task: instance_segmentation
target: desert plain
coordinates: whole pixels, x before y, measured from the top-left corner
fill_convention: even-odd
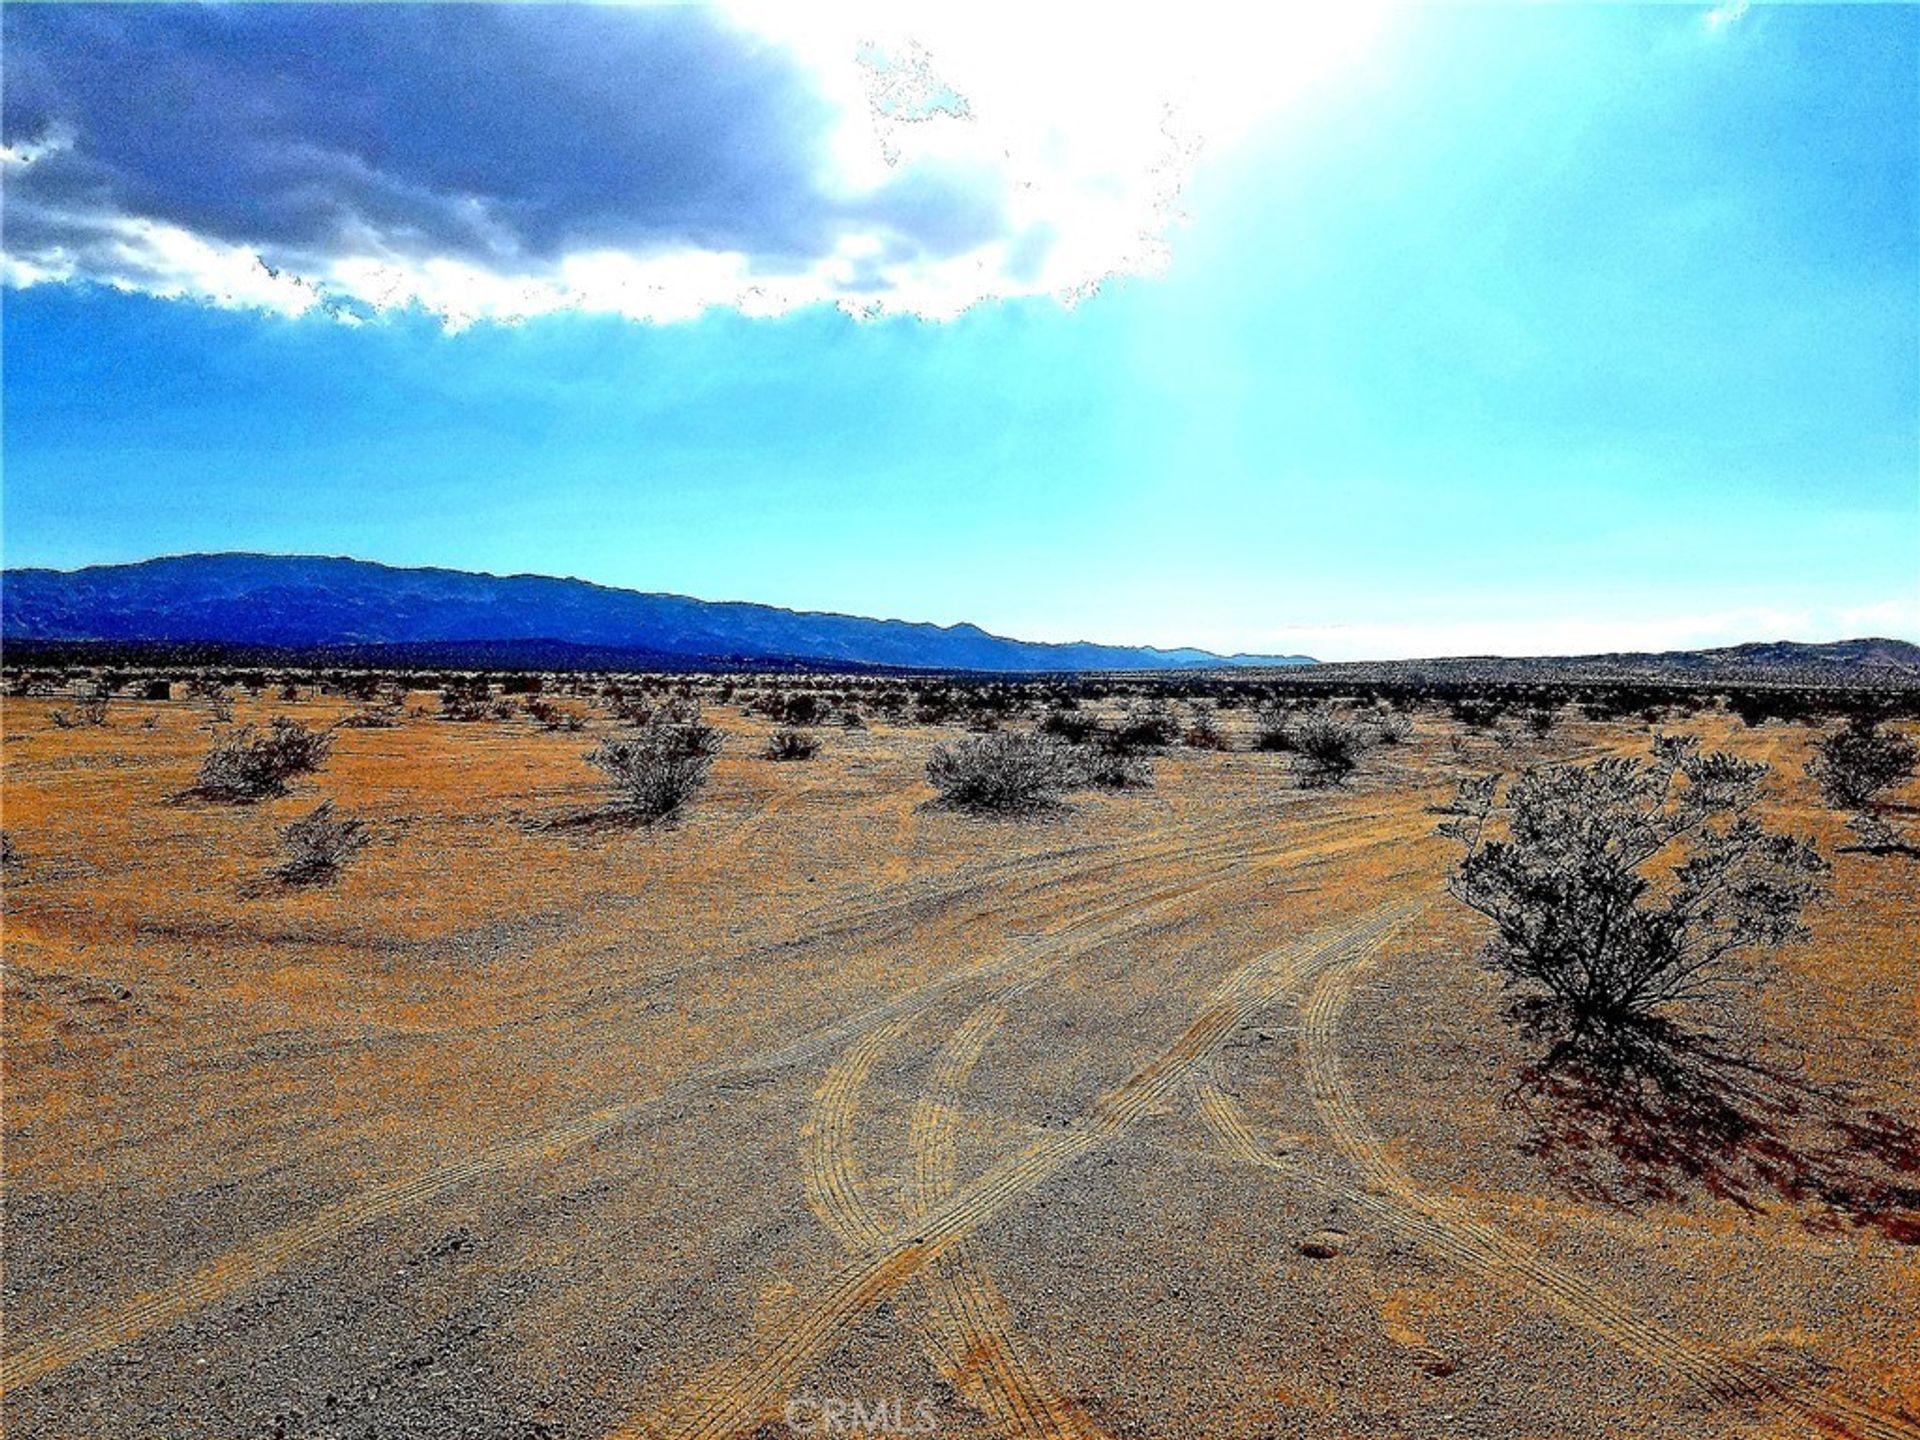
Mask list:
[[[1832,867],[1827,894],[1751,1000],[1755,1063],[1714,1124],[1634,1127],[1599,1098],[1521,1085],[1532,1052],[1479,954],[1487,926],[1445,892],[1456,851],[1432,813],[1464,775],[1646,751],[1648,723],[1564,715],[1550,734],[1472,732],[1431,710],[1339,787],[1302,788],[1284,756],[1251,749],[1248,713],[1221,711],[1227,751],[1174,746],[1155,758],[1151,789],[1082,792],[1044,816],[988,820],[934,806],[926,760],[964,728],[869,716],[864,728],[820,727],[820,753],[798,764],[762,758],[771,722],[707,694],[724,742],[698,799],[665,824],[621,824],[583,754],[608,722],[583,702],[581,733],[512,718],[448,724],[419,693],[398,725],[339,729],[328,761],[281,797],[241,806],[185,797],[211,739],[208,715],[184,700],[116,700],[104,726],[56,725],[57,696],[5,701],[5,1432],[26,1440],[927,1434],[960,1437],[1917,1437],[1920,1427],[1920,880],[1913,858],[1861,851],[1802,774],[1815,726],[1745,723],[1712,707],[1657,724],[1773,766],[1769,820],[1815,838]],[[367,823],[371,843],[325,885],[276,880],[282,829],[324,798]],[[355,704],[311,689],[239,695],[235,721],[338,722]]]

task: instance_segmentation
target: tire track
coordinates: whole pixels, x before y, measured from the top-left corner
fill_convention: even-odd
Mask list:
[[[987,1270],[975,1239],[969,1236],[929,1265],[927,1286],[931,1325],[945,1338],[945,1358],[934,1357],[952,1381],[1009,1434],[1024,1440],[1094,1440],[1103,1434],[1084,1409],[1065,1396],[1015,1339],[1009,1308]],[[925,1092],[912,1108],[909,1132],[918,1212],[924,1214],[952,1193],[955,1174],[955,1135],[960,1090],[1007,1015],[1006,1002],[1043,978],[1036,976],[1005,987],[964,1020],[941,1050]]]
[[[1409,1238],[1461,1265],[1552,1304],[1568,1317],[1715,1404],[1757,1404],[1785,1408],[1829,1434],[1849,1440],[1920,1440],[1920,1426],[1775,1374],[1707,1342],[1693,1341],[1638,1313],[1627,1301],[1547,1261],[1531,1246],[1498,1227],[1484,1223],[1458,1200],[1421,1191],[1388,1155],[1367,1122],[1338,1065],[1334,1035],[1357,978],[1373,961],[1365,952],[1324,976],[1309,999],[1301,1032],[1301,1054],[1310,1096],[1332,1141],[1360,1173],[1362,1183],[1353,1200]]]
[[[1015,1336],[1008,1307],[971,1236],[928,1264],[917,1321],[928,1356],[970,1401],[1013,1436],[1055,1440],[1102,1435],[1091,1416],[1063,1394]],[[816,1109],[803,1152],[803,1170],[810,1206],[851,1250],[886,1233],[881,1219],[862,1201],[852,1162],[852,1118],[858,1093],[879,1053],[897,1038],[898,1029],[872,1032],[832,1071],[816,1098]],[[953,1190],[953,1126],[958,1114],[958,1092],[990,1037],[1007,1016],[1007,1004],[1056,971],[1069,956],[1059,949],[1045,963],[1014,976],[961,1023],[939,1055],[926,1093],[911,1111],[909,1134],[918,1211],[929,1209]],[[1202,888],[1211,888],[1252,863],[1283,863],[1305,854],[1320,857],[1352,847],[1291,846],[1257,855]],[[1129,900],[1121,910],[1134,929],[1192,891],[1183,889],[1148,907]]]
[[[354,1232],[430,1202],[457,1189],[566,1152],[629,1128],[713,1085],[809,1063],[868,1030],[933,1007],[951,991],[978,978],[998,974],[1021,960],[1017,949],[918,984],[855,1016],[823,1026],[770,1053],[702,1069],[647,1097],[599,1109],[403,1180],[376,1185],[211,1260],[170,1285],[94,1309],[78,1323],[6,1354],[0,1361],[0,1396],[91,1356],[124,1345],[151,1331],[260,1284],[296,1260]]]
[[[795,1324],[753,1353],[713,1368],[656,1417],[638,1415],[614,1433],[619,1440],[660,1434],[679,1440],[712,1440],[749,1430],[780,1413],[783,1395],[841,1344],[862,1315],[1017,1200],[1074,1161],[1112,1141],[1178,1087],[1208,1051],[1285,988],[1357,946],[1376,942],[1417,907],[1401,904],[1339,924],[1255,958],[1227,979],[1175,1043],[1106,1095],[1077,1124],[1052,1133],[991,1168],[909,1225],[894,1231],[848,1261],[797,1310]]]
[[[715,1085],[812,1063],[874,1027],[935,1006],[956,988],[1003,973],[1026,959],[1027,946],[1016,947],[915,985],[855,1015],[829,1023],[765,1054],[703,1067],[651,1095],[597,1109],[409,1177],[374,1185],[221,1254],[160,1287],[99,1305],[68,1326],[0,1354],[0,1397],[255,1287],[298,1260],[360,1230],[432,1202],[463,1187],[594,1142],[632,1126]],[[1132,902],[1115,902],[1078,915],[1048,932],[1048,939],[1065,937],[1092,921],[1135,908]],[[1223,882],[1218,875],[1209,880],[1179,882],[1157,893],[1169,899]],[[1236,837],[1189,853],[1204,858],[1243,846]],[[881,915],[901,905],[897,901],[873,907]],[[1351,817],[1333,816],[1333,825],[1352,824]],[[1369,843],[1390,843],[1397,831]],[[1118,857],[1109,864],[1117,868],[1130,862]]]

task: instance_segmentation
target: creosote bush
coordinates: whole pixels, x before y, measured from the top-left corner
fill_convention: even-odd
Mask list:
[[[365,821],[350,817],[335,817],[333,800],[329,799],[301,818],[280,831],[286,858],[274,872],[291,883],[318,883],[332,879],[352,856],[369,843],[370,837]]]
[[[628,734],[607,737],[585,756],[589,764],[602,771],[621,792],[624,804],[639,820],[650,824],[679,812],[707,779],[713,751],[718,749],[717,735],[709,749],[707,738],[690,735],[685,726],[656,718]]]
[[[1515,779],[1501,800],[1497,775],[1464,781],[1441,831],[1466,847],[1447,885],[1452,896],[1495,923],[1486,958],[1516,992],[1514,1016],[1553,1043],[1548,1064],[1570,1056],[1625,1068],[1672,1036],[1681,1013],[1699,1022],[1707,1004],[1744,979],[1730,964],[1741,951],[1777,945],[1801,933],[1798,916],[1819,893],[1826,866],[1809,841],[1767,830],[1753,817],[1769,768],[1725,753],[1702,753],[1692,739],[1660,738],[1650,760],[1605,759],[1586,765],[1532,769]]]
[[[313,730],[303,723],[277,716],[264,732],[250,723],[216,738],[204,758],[193,793],[213,799],[242,803],[282,794],[293,777],[318,770],[332,750],[333,738],[329,732]]]
[[[778,761],[799,761],[813,758],[821,749],[821,742],[813,736],[795,729],[781,729],[772,733],[764,754],[766,759]]]
[[[1222,751],[1229,749],[1227,738],[1220,728],[1215,713],[1209,708],[1199,708],[1195,713],[1183,736],[1183,743],[1190,749]]]
[[[1356,768],[1371,737],[1358,721],[1331,709],[1319,709],[1294,722],[1289,731],[1298,772],[1303,786],[1316,788],[1342,785]]]
[[[1920,752],[1911,738],[1897,731],[1882,730],[1875,716],[1855,716],[1845,727],[1821,737],[1805,770],[1816,782],[1824,801],[1835,809],[1853,812],[1849,824],[1867,849],[1884,852],[1902,848],[1899,839],[1882,814],[1885,793],[1912,778]]]
[[[1088,787],[1111,790],[1148,789],[1154,784],[1153,763],[1148,757],[1105,746],[1079,747],[1071,757],[1073,770],[1068,788]]]
[[[935,747],[927,765],[927,775],[946,806],[975,813],[1020,814],[1055,808],[1064,792],[1075,787],[1081,768],[1069,748],[1051,737],[1004,730]]]

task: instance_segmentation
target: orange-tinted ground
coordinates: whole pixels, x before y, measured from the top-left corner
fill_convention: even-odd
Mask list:
[[[117,702],[105,729],[55,729],[44,700],[6,702],[5,829],[22,858],[6,883],[6,1422],[16,1436],[555,1436],[879,1433],[1123,1436],[1920,1436],[1920,866],[1856,852],[1801,776],[1808,732],[1700,716],[1684,725],[1777,766],[1780,821],[1816,834],[1834,864],[1833,893],[1760,1002],[1765,1045],[1734,1133],[1620,1136],[1595,1104],[1514,1091],[1528,1049],[1503,1022],[1498,982],[1473,962],[1481,930],[1440,888],[1453,851],[1426,810],[1470,770],[1644,746],[1645,732],[1569,721],[1546,746],[1459,745],[1433,715],[1341,792],[1299,790],[1283,756],[1239,753],[1172,752],[1149,792],[1086,795],[1044,821],[984,822],[926,807],[925,758],[954,728],[827,729],[816,761],[763,761],[764,723],[710,706],[729,742],[687,817],[651,832],[585,820],[604,797],[581,755],[594,738],[496,721],[340,731],[333,759],[286,798],[246,808],[182,800],[208,736],[192,706]],[[273,882],[279,828],[324,797],[373,823],[376,840],[328,887]],[[338,718],[344,701],[240,702],[240,718]]]

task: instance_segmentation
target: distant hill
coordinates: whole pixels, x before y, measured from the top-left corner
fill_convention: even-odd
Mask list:
[[[431,568],[405,569],[346,558],[244,554],[195,554],[68,571],[34,568],[9,570],[0,579],[0,638],[8,643],[76,641],[217,646],[270,651],[340,650],[343,657],[477,655],[496,668],[664,668],[701,663],[890,667],[1005,672],[1168,670],[1312,663],[1303,656],[1221,656],[1204,650],[1029,642],[994,636],[971,624],[941,626],[616,589],[578,580],[530,575],[500,576]]]
[[[1318,663],[1288,672],[1300,680],[1380,680],[1470,684],[1587,680],[1642,680],[1682,683],[1730,682],[1790,684],[1892,685],[1903,688],[1920,684],[1920,645],[1892,638],[1862,638],[1819,643],[1785,641],[1751,642],[1728,647],[1662,652],[1620,652],[1573,656],[1506,657],[1478,656],[1375,662]]]

